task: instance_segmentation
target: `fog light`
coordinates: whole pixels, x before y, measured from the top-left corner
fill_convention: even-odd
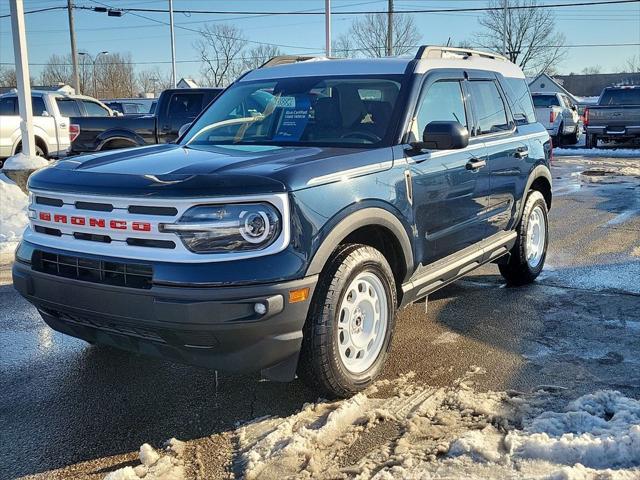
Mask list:
[[[254,312],[260,315],[264,315],[267,311],[267,306],[261,303],[255,303],[254,305]]]

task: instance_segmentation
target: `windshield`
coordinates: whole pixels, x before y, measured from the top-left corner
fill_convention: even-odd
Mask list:
[[[239,82],[223,93],[195,123],[181,142],[182,145],[197,146],[226,145],[309,145],[340,146],[377,146],[381,144],[389,132],[391,119],[401,86],[400,76],[387,76],[379,78],[361,77],[308,77],[264,80],[253,82]]]
[[[545,108],[553,106],[560,106],[558,99],[555,95],[532,95],[534,106],[537,108]]]
[[[605,90],[599,103],[599,105],[640,105],[640,88],[629,88],[627,89],[609,89]]]

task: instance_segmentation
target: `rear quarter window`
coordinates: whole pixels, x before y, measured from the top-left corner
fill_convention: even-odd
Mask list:
[[[535,113],[530,91],[527,83],[525,79],[515,78],[510,78],[506,77],[504,83],[504,89],[515,120],[517,124],[528,124],[536,122]]]

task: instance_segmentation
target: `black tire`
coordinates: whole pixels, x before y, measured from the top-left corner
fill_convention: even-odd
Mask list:
[[[542,194],[537,191],[530,191],[527,198],[520,223],[517,228],[517,240],[510,253],[510,257],[507,263],[499,264],[499,268],[500,272],[509,285],[518,286],[528,284],[534,281],[543,269],[548,247],[549,233],[548,211],[546,202]],[[544,229],[543,250],[538,262],[533,267],[527,259],[529,252],[527,252],[528,229],[533,210],[536,210],[536,215],[542,214],[544,221]]]
[[[396,288],[393,273],[385,257],[377,250],[369,246],[358,244],[349,244],[341,247],[336,251],[323,271],[314,294],[305,326],[302,348],[298,368],[298,376],[310,387],[330,397],[347,397],[364,389],[371,384],[382,369],[387,358],[395,323],[395,316],[397,301]],[[364,272],[374,274],[380,281],[386,295],[387,313],[387,327],[383,337],[380,351],[370,367],[360,373],[354,373],[348,369],[342,361],[338,346],[340,333],[338,326],[341,305],[349,287],[354,279]]]
[[[580,136],[579,126],[576,126],[576,128],[574,132],[566,136],[565,143],[569,145],[574,145],[578,143]]]
[[[586,137],[585,143],[585,147],[588,149],[592,149],[597,147],[597,136],[594,134],[587,134]]]
[[[42,157],[46,157],[45,151],[37,144],[35,146],[35,150],[36,156]],[[19,143],[16,148],[15,152],[16,154],[21,152],[22,151],[22,147],[21,143]]]

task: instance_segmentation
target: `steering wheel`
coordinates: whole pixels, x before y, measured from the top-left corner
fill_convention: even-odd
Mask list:
[[[348,133],[341,135],[341,139],[354,138],[358,138],[371,141],[371,143],[375,143],[379,142],[383,139],[372,132],[364,131],[359,130],[359,131],[348,132]]]

